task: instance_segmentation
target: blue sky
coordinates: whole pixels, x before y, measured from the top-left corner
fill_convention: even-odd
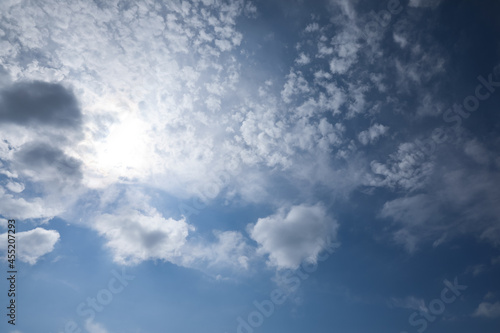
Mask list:
[[[2,314],[1,331],[11,333],[53,332],[108,333],[204,332],[213,333],[337,332],[346,333],[497,332],[500,325],[500,153],[500,5],[497,1],[401,0],[248,1],[244,0],[111,1],[5,0],[0,3],[0,246],[6,276],[7,219],[17,220],[17,320],[13,327]],[[7,279],[2,279],[2,303],[9,304]]]

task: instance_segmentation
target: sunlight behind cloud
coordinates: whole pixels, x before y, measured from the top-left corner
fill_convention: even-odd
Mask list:
[[[107,136],[101,141],[95,143],[95,159],[91,166],[104,175],[111,176],[114,178],[141,178],[147,170],[151,159],[150,148],[149,125],[135,116],[127,116],[118,123],[112,125]]]

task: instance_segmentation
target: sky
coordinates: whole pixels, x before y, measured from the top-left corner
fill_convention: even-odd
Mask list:
[[[11,333],[284,333],[414,333],[497,333],[500,326],[500,14],[499,1],[433,0],[168,0],[0,0],[0,225],[2,332]],[[9,287],[7,253],[8,220],[16,219],[16,325],[8,324]]]

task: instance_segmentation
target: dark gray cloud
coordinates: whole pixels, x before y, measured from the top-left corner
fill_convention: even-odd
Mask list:
[[[49,174],[51,173],[58,178],[67,180],[68,179],[78,180],[82,178],[81,161],[67,155],[61,150],[44,143],[30,143],[25,145],[16,153],[15,157],[16,163],[20,166],[22,170],[27,170],[34,171],[40,174]]]
[[[82,116],[77,100],[72,92],[59,84],[50,83],[39,81],[32,82],[19,82],[0,90],[0,123],[13,123],[21,125],[47,125],[56,127],[71,128],[75,128],[81,126]]]

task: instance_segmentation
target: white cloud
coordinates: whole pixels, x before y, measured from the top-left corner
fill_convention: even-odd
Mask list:
[[[38,125],[23,129],[20,124],[3,126],[0,137],[0,173],[8,177],[6,189],[0,188],[0,212],[23,219],[59,217],[70,209],[74,187],[102,191],[116,183],[126,186],[146,184],[180,198],[200,197],[206,202],[223,193],[228,200],[236,198],[259,203],[278,200],[270,194],[274,189],[273,177],[278,174],[305,193],[316,184],[326,185],[337,193],[350,191],[361,183],[405,192],[405,196],[387,203],[382,210],[382,216],[396,220],[404,227],[393,236],[413,250],[421,237],[410,228],[423,225],[435,208],[436,198],[425,194],[416,197],[412,192],[426,189],[435,167],[435,161],[421,152],[416,143],[401,143],[385,162],[371,161],[371,174],[365,175],[366,159],[356,148],[356,139],[366,146],[387,133],[387,127],[377,124],[349,139],[348,123],[360,116],[374,117],[387,96],[371,97],[378,93],[394,87],[395,94],[426,82],[445,69],[438,47],[424,48],[409,23],[401,19],[401,29],[396,27],[392,38],[409,52],[405,60],[384,53],[380,46],[383,34],[365,41],[361,31],[365,18],[356,13],[356,1],[332,0],[332,23],[323,27],[314,22],[305,27],[310,44],[302,43],[286,78],[267,75],[263,81],[285,82],[282,87],[245,81],[249,49],[239,51],[245,37],[237,30],[240,15],[255,15],[257,7],[242,1],[165,2],[160,9],[150,2],[138,1],[126,6],[96,6],[93,2],[77,1],[75,7],[63,1],[48,0],[39,6],[32,3],[0,2],[0,28],[11,36],[1,41],[0,61],[8,74],[0,78],[2,89],[16,82],[55,82],[63,87],[71,87],[81,107],[81,129],[53,132]],[[148,204],[143,206],[122,201],[112,210],[102,200],[98,219],[90,226],[103,235],[117,263],[134,263],[151,259],[167,260],[184,265],[221,265],[232,261],[244,269],[251,260],[252,251],[243,235],[235,231],[219,231],[213,244],[198,238],[186,220],[170,218]],[[308,238],[297,248],[284,244],[278,234],[289,223],[293,229],[320,230],[326,223],[317,222],[324,209],[317,206],[293,206],[290,211],[259,220],[252,230],[262,253],[269,253],[270,264],[280,267],[294,266],[306,254],[314,256],[321,244],[314,247]],[[479,163],[485,164],[484,154],[474,142],[464,145],[465,153]],[[28,182],[45,185],[45,192],[28,197],[19,184],[32,188]],[[65,142],[64,147],[45,146],[45,156],[38,156],[40,138],[50,142]],[[418,115],[428,115],[435,100],[424,97]],[[488,215],[494,213],[495,191],[490,189],[487,194]],[[316,216],[311,224],[303,225],[293,217],[300,214]],[[481,237],[496,239],[499,228],[491,226]],[[394,69],[398,75],[396,82],[376,73],[389,73]],[[448,177],[443,177],[450,191],[440,192],[447,198],[454,188]],[[437,1],[411,1],[412,6],[426,6]],[[487,216],[476,207],[466,216]],[[31,50],[42,56],[31,61],[25,57]],[[470,198],[465,194],[458,194],[466,203]],[[268,238],[259,228],[273,232]],[[374,70],[364,74],[367,65]],[[68,133],[73,135],[71,140],[64,139]],[[472,186],[476,195],[483,192]],[[231,180],[220,183],[221,176]]]
[[[366,88],[357,86],[346,89],[327,72],[328,63],[334,57],[348,61],[356,58],[358,34],[347,26],[332,38],[320,41],[333,52],[324,61],[325,67],[315,73],[325,73],[313,80],[294,68],[290,70],[280,96],[291,105],[283,106],[279,99],[279,92],[268,86],[264,98],[256,99],[253,95],[258,89],[247,82],[240,82],[242,64],[239,49],[243,36],[237,29],[237,19],[244,14],[253,15],[255,8],[240,1],[207,4],[199,2],[183,6],[168,2],[161,11],[151,4],[139,1],[129,6],[98,6],[81,0],[78,11],[63,1],[45,1],[42,11],[36,6],[2,3],[0,11],[6,29],[19,38],[21,44],[37,45],[37,52],[44,56],[26,66],[20,57],[2,57],[13,81],[54,81],[72,87],[82,109],[82,138],[73,141],[58,152],[56,160],[65,165],[74,164],[73,178],[58,174],[49,162],[38,168],[36,164],[20,163],[8,173],[14,176],[17,172],[35,182],[45,182],[47,189],[64,188],[70,192],[72,185],[101,190],[115,183],[149,184],[181,199],[199,195],[223,174],[233,177],[231,195],[258,198],[272,186],[268,184],[249,186],[237,180],[250,172],[257,178],[265,178],[270,170],[283,171],[316,181],[318,176],[314,169],[327,170],[333,151],[341,150],[337,156],[346,156],[345,127],[340,120],[328,118],[328,114],[340,115],[345,103],[350,102],[349,108],[359,113],[364,110]],[[299,167],[300,155],[306,149],[319,166],[311,166],[308,176]],[[15,141],[19,134],[13,130],[5,137],[17,149],[27,142]],[[316,55],[307,51],[297,57],[300,64],[312,63]],[[41,132],[27,130],[23,137],[29,142],[35,140]],[[352,17],[353,9],[347,2],[341,2],[342,12]],[[66,194],[57,207],[63,210],[72,204]],[[310,30],[321,30],[320,24],[312,24]],[[212,198],[223,192],[225,183]],[[230,162],[235,167],[230,170],[225,169]]]
[[[146,212],[131,208],[122,208],[114,214],[103,214],[97,217],[94,226],[98,233],[106,238],[106,246],[111,250],[115,262],[122,264],[137,264],[144,260],[157,259],[168,261],[172,261],[181,254],[180,249],[185,243],[190,230],[194,228],[189,226],[184,219],[176,220],[169,218],[165,218],[153,208],[149,208]]]
[[[298,58],[294,61],[299,65],[306,65],[310,63],[311,61],[310,57],[303,53],[300,53]]]
[[[7,193],[1,186],[0,188],[0,210],[5,217],[14,218],[21,220],[32,219],[38,219],[49,220],[55,216],[63,212],[63,208],[56,204],[39,197],[31,198],[25,198],[15,195]]]
[[[153,207],[150,204],[151,199],[139,190],[126,189],[124,192],[110,189],[103,193],[101,198],[102,208],[113,206],[118,207],[109,213],[99,213],[94,216],[93,228],[105,238],[106,246],[110,251],[115,262],[125,265],[135,265],[147,260],[158,260],[167,261],[182,266],[208,271],[221,269],[248,270],[250,261],[255,257],[254,248],[247,244],[247,239],[238,231],[214,231],[215,241],[209,241],[195,233],[195,227],[182,218],[178,220],[165,217]]]
[[[292,71],[287,75],[287,80],[281,93],[283,100],[287,103],[292,102],[292,96],[301,95],[305,94],[310,92],[308,81],[303,76],[302,72],[298,71],[296,72]]]
[[[19,193],[23,191],[25,188],[24,184],[11,181],[9,181],[6,186],[11,192]]]
[[[407,39],[403,36],[396,33],[393,33],[393,38],[396,43],[402,48],[404,48],[406,47],[408,43]]]
[[[101,188],[124,179],[146,181],[152,175],[163,179],[151,182],[172,192],[188,192],[191,196],[199,189],[182,186],[178,182],[203,184],[205,171],[214,169],[209,160],[197,158],[209,149],[205,146],[221,131],[216,125],[210,131],[207,123],[213,123],[213,114],[209,119],[204,111],[220,109],[225,97],[231,94],[238,79],[238,62],[228,54],[241,43],[242,35],[235,28],[237,18],[245,12],[254,13],[256,8],[249,3],[245,8],[243,1],[207,4],[209,11],[201,1],[180,6],[172,2],[166,3],[162,11],[148,2],[139,2],[126,6],[99,6],[82,0],[76,8],[60,1],[47,1],[41,7],[2,2],[0,11],[2,15],[2,27],[18,37],[20,44],[29,49],[36,46],[37,52],[44,55],[36,62],[25,65],[16,57],[3,57],[2,62],[15,81],[23,80],[64,81],[64,85],[73,86],[81,105],[84,116],[84,140],[77,146],[69,147],[63,152],[83,159],[84,185]],[[40,131],[32,131],[26,135],[31,139],[40,135]],[[173,159],[176,163],[164,163],[165,159]],[[9,141],[19,135],[13,131]],[[53,174],[46,172],[37,172],[41,175]],[[49,47],[50,40],[56,42]],[[189,151],[193,156],[184,155]]]
[[[308,24],[305,29],[306,32],[312,32],[317,31],[319,30],[319,26],[318,23],[314,22],[309,24]]]
[[[102,325],[102,324],[97,323],[90,319],[87,319],[85,323],[85,328],[88,333],[108,333],[108,330],[105,329]]]
[[[377,141],[379,137],[384,135],[390,127],[378,124],[374,124],[368,129],[359,133],[358,136],[358,140],[364,145],[371,144]]]
[[[390,155],[386,165],[376,161],[371,161],[371,167],[375,177],[370,178],[369,184],[373,186],[386,186],[394,189],[401,188],[411,192],[424,187],[433,171],[435,165],[430,156],[424,154],[422,143],[418,140],[419,144],[413,143],[403,143],[398,146],[398,150],[394,153]]]
[[[258,253],[269,255],[269,265],[274,266],[280,269],[285,268],[296,268],[306,259],[315,261],[319,253],[332,243],[335,239],[338,225],[334,219],[328,216],[326,209],[320,204],[313,206],[302,205],[298,206],[293,206],[287,211],[281,209],[277,214],[258,219],[256,224],[248,226],[248,231],[250,235],[259,245]]]
[[[60,237],[59,233],[54,230],[48,230],[41,228],[36,228],[28,231],[18,232],[16,234],[17,251],[19,260],[29,263],[30,265],[34,265],[42,256],[53,251],[55,245]],[[7,233],[5,233],[0,235],[2,242],[2,249],[5,250],[7,241]]]
[[[357,55],[359,50],[361,46],[357,42],[357,35],[350,31],[343,31],[343,32],[336,34],[334,38],[331,40],[331,44],[334,50],[334,57],[330,61],[330,71],[334,74],[344,74],[350,69],[352,65],[358,61]]]
[[[492,303],[487,302],[483,302],[479,304],[478,308],[474,311],[473,316],[477,317],[496,318],[500,317],[500,302]]]

